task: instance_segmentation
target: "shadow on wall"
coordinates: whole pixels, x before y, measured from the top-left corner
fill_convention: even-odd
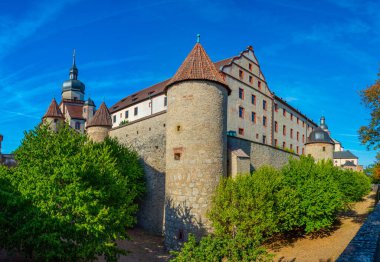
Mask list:
[[[198,220],[191,211],[192,207],[187,205],[186,201],[179,204],[175,204],[172,199],[166,198],[165,207],[165,245],[168,250],[172,249],[179,250],[185,241],[186,242],[190,233],[194,235],[198,241],[199,239],[207,233],[207,230],[204,226],[201,220]]]
[[[164,213],[165,193],[165,173],[159,171],[141,159],[142,164],[144,168],[146,186],[146,190],[145,194],[143,198],[139,203],[140,207],[137,216],[138,226],[144,229],[150,233],[156,235],[163,236]]]

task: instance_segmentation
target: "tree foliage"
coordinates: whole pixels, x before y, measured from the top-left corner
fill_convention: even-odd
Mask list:
[[[98,255],[103,255],[109,260],[116,260],[118,254],[123,253],[116,245],[115,240],[127,238],[125,228],[133,226],[136,222],[135,214],[138,208],[136,201],[142,194],[144,190],[143,172],[136,153],[122,146],[116,140],[108,139],[102,143],[94,143],[68,126],[64,126],[56,133],[49,130],[47,126],[43,125],[26,134],[21,146],[15,152],[18,167],[6,171],[7,175],[2,175],[1,179],[6,180],[4,194],[9,194],[0,203],[5,210],[0,209],[0,216],[7,226],[1,227],[1,235],[8,234],[1,239],[0,246],[9,250],[19,251],[32,258],[38,260],[71,261],[95,259]]]
[[[291,231],[302,232],[307,234],[331,227],[336,219],[338,212],[345,208],[349,202],[359,200],[370,191],[370,180],[365,174],[348,170],[344,170],[333,166],[331,161],[323,161],[315,163],[313,158],[301,156],[299,160],[295,159],[290,159],[289,163],[279,170],[269,167],[261,167],[251,175],[239,175],[235,179],[226,178],[222,180],[216,191],[209,217],[214,229],[213,234],[203,238],[198,243],[194,238],[190,238],[180,252],[175,252],[176,257],[173,261],[221,261],[225,258],[229,261],[261,261],[271,258],[261,246],[264,241],[269,241],[277,234],[285,234]]]
[[[362,126],[359,130],[360,139],[363,144],[367,144],[368,148],[372,148],[375,149],[380,148],[380,79],[377,79],[375,83],[371,86],[366,89],[361,91],[361,97],[364,104],[367,107],[371,110],[371,118],[370,123],[366,126]],[[379,78],[380,77],[380,73],[378,73]]]

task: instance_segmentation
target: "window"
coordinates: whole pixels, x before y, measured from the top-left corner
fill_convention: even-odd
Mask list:
[[[122,111],[120,114],[120,118],[122,118]]]
[[[296,149],[296,153],[299,154],[299,146],[297,146]]]
[[[152,106],[152,102],[149,102],[149,108],[153,107]]]
[[[244,119],[244,108],[243,107],[239,107],[239,117]]]
[[[290,118],[292,122],[293,120],[293,114],[291,112]]]
[[[264,134],[262,138],[262,143],[265,144],[266,144],[266,136]]]
[[[283,125],[283,135],[286,136],[286,127],[287,126]]]
[[[253,77],[251,76],[249,76],[249,81],[252,85],[253,81]]]
[[[304,155],[304,148],[302,148],[302,155]]]
[[[293,138],[293,129],[290,129],[290,138]]]
[[[286,147],[286,142],[283,142],[282,148],[285,149]]]
[[[261,89],[261,81],[258,81],[258,87],[260,91]]]
[[[127,111],[129,110],[125,111],[125,117],[126,119],[129,118],[129,111]]]
[[[299,124],[299,118],[297,116],[297,124]]]
[[[305,143],[305,135],[303,133],[302,138],[302,143]]]
[[[113,118],[113,122],[116,123],[116,115],[114,115]]]
[[[177,129],[178,132],[181,131],[181,126],[179,125],[178,124]]]
[[[249,63],[249,70],[252,71],[252,65],[253,64]]]
[[[167,106],[167,97],[165,97],[164,100],[164,106]]]
[[[278,112],[278,104],[276,103],[274,104],[275,112]]]
[[[259,134],[256,134],[256,138],[258,141],[259,137]]]
[[[278,142],[277,139],[274,139],[274,146],[277,147],[278,146]]]
[[[244,98],[244,90],[241,88],[239,88],[239,98],[243,100]]]
[[[241,70],[239,70],[239,77],[242,78],[244,77],[244,72]]]
[[[256,105],[256,97],[257,96],[253,95],[251,97],[251,103],[255,105]]]
[[[267,110],[267,104],[266,100],[263,100],[263,109],[266,110]]]
[[[290,150],[293,150],[293,146],[294,145],[290,144]]]
[[[239,135],[244,135],[244,129],[243,128],[239,128],[238,131]]]
[[[326,151],[326,147],[324,147],[322,149],[324,153]]]
[[[302,122],[302,126],[303,128],[305,124],[303,120]]]
[[[174,160],[180,160],[181,156],[181,153],[174,153]]]
[[[256,114],[257,113],[253,112],[251,114],[251,119],[253,123],[256,123]]]
[[[286,117],[286,111],[287,110],[283,109],[283,116]]]
[[[81,126],[80,122],[75,122],[75,128],[76,130],[80,130],[80,126]]]
[[[299,132],[297,130],[297,135],[296,138],[298,142],[299,140]]]
[[[265,126],[267,126],[267,117],[265,116],[263,116],[263,126],[267,127]]]
[[[86,113],[86,108],[83,108],[83,112]]]
[[[274,123],[274,127],[276,134],[278,131],[278,124],[276,120]]]
[[[138,114],[138,107],[135,107],[134,110],[134,115],[137,116]]]

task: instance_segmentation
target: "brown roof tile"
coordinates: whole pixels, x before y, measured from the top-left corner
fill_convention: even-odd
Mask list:
[[[94,116],[88,123],[86,128],[93,126],[101,126],[112,127],[112,122],[109,110],[108,109],[104,102],[100,105],[100,106],[98,110],[96,112]]]
[[[168,87],[175,83],[187,80],[208,80],[220,83],[229,89],[227,85],[222,76],[210,59],[201,44],[197,43],[182,64],[175,74],[171,79],[167,86]]]
[[[59,108],[57,103],[54,97],[47,111],[43,117],[43,118],[52,117],[56,118],[60,118],[64,119],[64,117],[60,109]]]
[[[67,104],[65,106],[67,109],[67,111],[71,118],[78,119],[84,119],[83,116],[83,105],[79,105]]]
[[[117,111],[131,106],[147,99],[148,99],[149,95],[152,97],[163,94],[165,90],[165,88],[171,79],[166,80],[159,83],[144,89],[136,93],[126,97],[121,100],[112,106],[109,110],[111,114]],[[228,64],[231,62],[233,58],[229,58],[216,62],[215,65],[218,70],[221,66],[223,66]]]
[[[112,113],[119,110],[140,102],[146,100],[149,96],[153,97],[161,94],[164,93],[165,88],[170,79],[168,79],[164,81],[147,88],[144,89],[136,93],[124,98],[118,102],[110,108],[110,112]]]

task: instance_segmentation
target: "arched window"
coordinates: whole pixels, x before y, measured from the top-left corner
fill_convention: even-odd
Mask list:
[[[75,128],[76,130],[80,130],[80,126],[81,126],[80,122],[75,122]]]

